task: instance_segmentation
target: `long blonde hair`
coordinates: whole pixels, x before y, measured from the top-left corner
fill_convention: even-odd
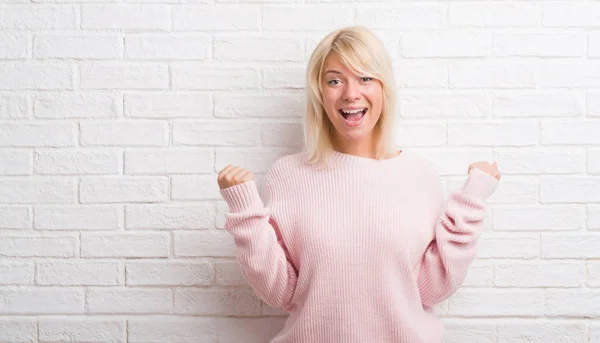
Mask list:
[[[352,26],[339,29],[330,33],[320,41],[314,50],[309,60],[306,72],[306,111],[304,119],[304,147],[309,163],[326,164],[333,150],[332,137],[335,128],[327,116],[323,104],[321,79],[325,60],[332,53],[337,54],[342,62],[357,75],[371,76],[381,82],[383,93],[383,106],[381,115],[374,129],[375,136],[377,140],[376,155],[377,160],[394,151],[395,107],[395,85],[391,58],[383,44],[374,33],[362,26]]]

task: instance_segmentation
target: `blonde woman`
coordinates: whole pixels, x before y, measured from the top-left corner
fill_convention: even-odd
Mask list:
[[[379,39],[364,27],[348,27],[330,33],[315,48],[307,68],[307,110],[305,118],[305,149],[301,152],[283,157],[273,164],[266,176],[261,195],[258,191],[251,172],[240,167],[228,165],[219,173],[218,180],[222,195],[229,206],[225,228],[235,239],[238,260],[246,279],[262,300],[289,313],[285,326],[270,343],[423,343],[442,342],[444,329],[431,307],[450,297],[460,286],[475,255],[478,238],[483,228],[487,198],[495,191],[501,175],[496,164],[477,162],[468,166],[463,186],[444,199],[439,175],[431,162],[415,153],[396,148],[393,143],[395,89],[390,56]]]

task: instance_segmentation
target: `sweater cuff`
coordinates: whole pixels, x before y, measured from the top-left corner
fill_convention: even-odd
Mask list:
[[[473,168],[467,178],[463,185],[462,190],[465,194],[470,195],[480,200],[485,201],[490,196],[491,196],[498,186],[499,180],[493,176],[477,168]]]
[[[241,212],[250,208],[260,208],[264,207],[254,180],[251,180],[240,184],[219,190],[221,194],[228,205],[230,212]]]

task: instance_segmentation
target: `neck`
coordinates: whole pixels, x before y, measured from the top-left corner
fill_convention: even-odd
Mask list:
[[[333,146],[336,151],[347,154],[374,159],[376,156],[376,146],[375,141],[372,136],[367,138],[359,141],[351,141],[345,140],[338,138],[334,139]]]

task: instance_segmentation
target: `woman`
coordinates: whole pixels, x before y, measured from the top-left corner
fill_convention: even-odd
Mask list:
[[[444,201],[440,178],[432,163],[416,154],[396,149],[393,144],[395,90],[390,57],[379,39],[363,27],[349,27],[332,32],[321,41],[312,54],[307,68],[307,112],[305,118],[305,149],[301,153],[285,156],[275,163],[266,175],[261,200],[251,172],[239,167],[228,165],[219,173],[218,180],[222,195],[229,206],[225,228],[234,236],[238,259],[246,279],[261,299],[271,306],[282,308],[290,314],[284,327],[270,343],[353,343],[376,342],[421,343],[442,342],[443,326],[431,308],[450,296],[459,288],[476,253],[476,243],[483,228],[487,199],[495,190],[500,177],[496,163],[479,162],[469,165],[464,185]]]

